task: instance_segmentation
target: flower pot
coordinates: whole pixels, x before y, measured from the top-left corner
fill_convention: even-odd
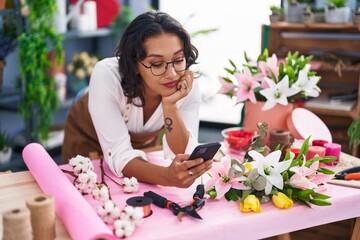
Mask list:
[[[311,12],[305,12],[307,13],[303,13],[302,16],[302,22],[305,24],[310,24],[315,22],[315,15]]]
[[[301,23],[302,21],[302,14],[303,10],[307,5],[303,3],[288,4],[286,0],[285,2],[285,9],[284,7],[285,13],[285,20],[290,23]]]
[[[325,10],[325,22],[330,23],[346,23],[350,21],[351,11],[350,7],[334,8],[330,8],[326,7]]]
[[[325,17],[323,12],[315,12],[314,14],[315,22],[318,23],[324,23],[325,21]]]
[[[269,15],[269,17],[270,23],[276,23],[280,22],[284,20],[284,15],[281,13],[275,13],[277,14],[273,14]]]
[[[360,25],[360,13],[353,13],[352,16],[352,21],[354,25]]]
[[[245,131],[258,131],[257,123],[261,122],[265,122],[268,124],[268,128],[267,135],[264,141],[264,144],[267,144],[269,140],[270,131],[274,129],[281,130],[288,130],[287,123],[287,118],[291,113],[293,109],[293,104],[289,103],[289,104],[285,106],[278,104],[276,104],[273,108],[263,112],[262,107],[264,106],[265,102],[250,103],[249,101],[245,103],[244,125],[243,127]]]
[[[0,164],[4,164],[9,162],[11,158],[12,154],[12,148],[8,147],[7,147],[1,151],[0,152]]]

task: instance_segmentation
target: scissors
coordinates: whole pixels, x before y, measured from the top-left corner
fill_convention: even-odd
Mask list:
[[[350,180],[360,180],[360,166],[356,166],[358,167],[353,167],[339,172],[335,174],[335,179]]]
[[[200,215],[196,212],[199,210],[205,205],[205,200],[203,200],[204,194],[205,193],[203,184],[199,184],[196,189],[196,192],[194,193],[192,202],[184,206],[181,205],[183,204],[176,203],[154,192],[150,191],[144,193],[144,196],[152,199],[154,204],[159,207],[163,208],[167,208],[173,212],[173,214],[177,216],[179,221],[182,221],[182,218],[184,214],[186,214],[194,218],[198,219],[202,219]]]

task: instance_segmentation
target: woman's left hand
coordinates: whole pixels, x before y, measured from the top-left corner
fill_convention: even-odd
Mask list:
[[[177,90],[172,95],[165,97],[162,98],[163,103],[170,103],[174,104],[181,99],[188,95],[192,88],[192,86],[194,79],[194,74],[192,71],[188,70],[186,70],[183,76],[181,76],[177,85]]]

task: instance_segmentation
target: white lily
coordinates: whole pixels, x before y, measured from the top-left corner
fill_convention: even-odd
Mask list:
[[[255,169],[257,168],[258,173],[266,179],[265,194],[270,194],[273,186],[278,187],[276,188],[283,189],[284,184],[283,179],[281,173],[288,169],[292,161],[294,154],[292,154],[289,160],[279,162],[281,154],[281,150],[277,150],[265,156],[254,150],[250,150],[249,154],[254,160],[252,163]]]
[[[320,77],[318,76],[314,76],[308,77],[309,66],[307,66],[299,72],[298,80],[293,84],[293,87],[304,93],[305,97],[318,97],[321,91],[317,84],[319,81]]]
[[[269,86],[269,88],[261,90],[260,89],[260,94],[264,96],[267,100],[262,109],[264,111],[265,111],[272,108],[273,107],[278,103],[284,106],[288,104],[288,99],[286,98],[292,96],[300,92],[300,89],[296,88],[290,88],[289,85],[289,80],[287,74],[281,81],[276,84],[272,79],[266,78],[264,79]]]

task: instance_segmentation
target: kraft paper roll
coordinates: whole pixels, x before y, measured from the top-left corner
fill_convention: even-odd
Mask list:
[[[46,151],[43,146],[37,143],[31,143],[24,148],[22,154],[24,160],[29,170],[39,185],[43,192],[53,196],[55,200],[55,208],[57,214],[64,224],[72,239],[76,240],[95,239],[99,236],[110,236],[109,240],[113,235],[112,231],[108,228],[95,211],[74,186],[70,180],[65,175]]]
[[[34,240],[46,240],[55,239],[56,235],[55,228],[55,221],[56,219],[54,198],[52,196],[44,194],[40,194],[31,198],[26,201],[26,206],[30,209],[31,215],[31,223],[33,231]]]
[[[19,240],[17,239],[26,240],[31,240],[33,239],[31,223],[30,218],[30,213],[29,209],[25,208],[20,208],[16,209],[13,209],[3,213],[3,240]]]

